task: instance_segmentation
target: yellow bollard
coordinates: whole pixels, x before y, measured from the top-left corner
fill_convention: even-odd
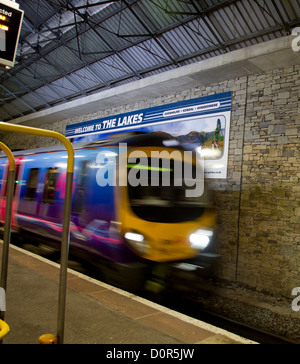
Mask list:
[[[0,341],[8,334],[10,329],[9,327],[4,321],[0,320]]]
[[[56,336],[52,334],[45,334],[39,337],[39,344],[57,344],[58,342],[57,336]]]

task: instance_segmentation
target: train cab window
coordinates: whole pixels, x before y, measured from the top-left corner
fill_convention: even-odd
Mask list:
[[[37,187],[39,170],[38,168],[34,168],[30,170],[30,172],[27,187],[25,198],[26,200],[30,200],[31,201],[35,199],[35,195]]]
[[[180,173],[174,173],[179,164],[177,165],[171,160],[169,164],[170,168],[163,168],[162,160],[154,162],[154,159],[146,161],[146,166],[142,166],[142,162],[136,165],[128,164],[128,173],[132,173],[131,169],[139,170],[140,185],[136,186],[128,185],[128,194],[130,206],[132,210],[139,218],[147,221],[163,223],[177,223],[191,221],[197,219],[204,213],[205,209],[208,205],[208,191],[198,197],[186,197],[186,191],[189,187],[185,185],[184,175],[183,177],[184,166],[180,169]],[[156,179],[152,178],[150,171],[152,168],[151,162],[157,168]],[[141,170],[147,170],[148,173],[140,173]],[[195,171],[192,169],[193,177],[195,177]],[[168,186],[164,181],[169,181]],[[179,181],[177,176],[181,176]]]
[[[47,171],[46,179],[43,196],[43,201],[41,201],[45,204],[52,204],[54,203],[55,193],[56,184],[58,173],[59,172],[58,168],[49,168]]]

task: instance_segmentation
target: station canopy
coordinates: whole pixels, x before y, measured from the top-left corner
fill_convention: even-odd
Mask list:
[[[119,0],[115,1],[95,0],[19,0],[20,9],[24,10],[24,17],[16,59],[15,67],[7,70],[0,69],[0,120],[8,121],[73,100],[196,62],[291,34],[293,29],[300,25],[300,0]]]

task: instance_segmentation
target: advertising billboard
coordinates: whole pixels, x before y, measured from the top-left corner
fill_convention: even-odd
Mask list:
[[[66,128],[66,137],[72,139],[73,142],[77,142],[92,141],[107,138],[113,133],[119,132],[138,131],[165,134],[166,137],[175,139],[188,150],[197,150],[205,161],[205,174],[207,178],[212,178],[223,179],[227,178],[227,170],[231,109],[232,92],[225,93],[188,100],[175,103],[108,117],[84,122],[79,124],[69,125]]]

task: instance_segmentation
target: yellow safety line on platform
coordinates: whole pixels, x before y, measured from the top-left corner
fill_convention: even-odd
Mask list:
[[[0,340],[1,340],[9,333],[10,329],[9,327],[4,321],[0,320]]]

